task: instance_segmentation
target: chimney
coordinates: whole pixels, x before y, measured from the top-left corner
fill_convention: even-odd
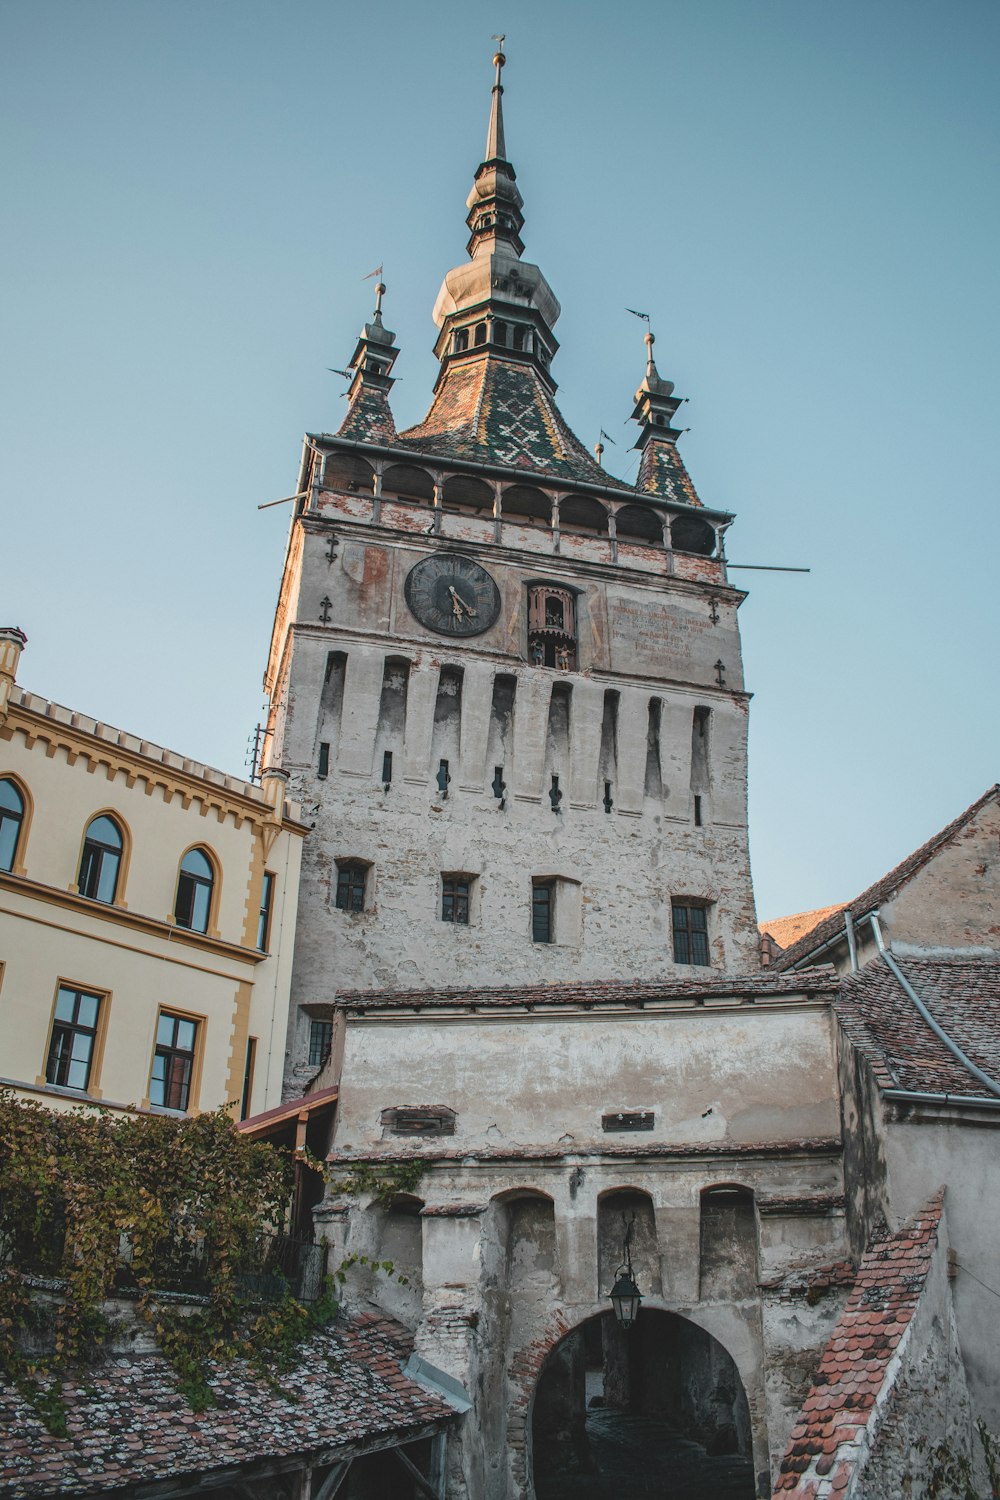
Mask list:
[[[10,691],[15,682],[20,656],[27,643],[27,637],[23,631],[16,627],[0,627],[0,723],[4,722],[7,715]]]

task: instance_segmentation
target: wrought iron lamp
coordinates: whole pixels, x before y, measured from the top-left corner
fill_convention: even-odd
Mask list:
[[[622,1257],[622,1262],[617,1271],[615,1283],[610,1293],[610,1298],[617,1322],[621,1328],[628,1329],[633,1326],[638,1314],[642,1297],[635,1280],[631,1257],[631,1246],[634,1235],[636,1217],[634,1212],[630,1221],[622,1215],[625,1228]]]

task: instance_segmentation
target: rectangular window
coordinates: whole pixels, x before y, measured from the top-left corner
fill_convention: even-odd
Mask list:
[[[442,880],[442,904],[441,917],[444,922],[469,925],[469,916],[470,879],[466,876],[458,875],[443,875]]]
[[[321,742],[319,746],[318,773],[319,778],[327,778],[329,771],[330,745],[328,742]]]
[[[674,958],[676,963],[706,966],[710,964],[707,928],[707,912],[704,906],[692,905],[672,902],[672,915]]]
[[[46,1069],[46,1079],[49,1084],[84,1091],[88,1088],[96,1041],[101,996],[61,985],[58,991]]]
[[[356,862],[346,862],[338,865],[337,889],[335,902],[337,909],[352,912],[361,912],[364,908],[367,867]]]
[[[267,951],[275,875],[270,872],[264,872],[259,914],[256,946],[261,951]]]
[[[159,1017],[149,1095],[151,1104],[179,1111],[187,1110],[190,1097],[198,1025],[194,1020],[164,1012]]]
[[[332,1043],[332,1021],[312,1020],[310,1025],[308,1061],[310,1066],[320,1068],[329,1057]]]
[[[249,1037],[247,1043],[245,1069],[241,1102],[240,1120],[245,1120],[249,1117],[257,1044],[257,1038]]]
[[[554,941],[554,885],[550,882],[534,882],[532,890],[532,938],[535,943],[550,943]]]

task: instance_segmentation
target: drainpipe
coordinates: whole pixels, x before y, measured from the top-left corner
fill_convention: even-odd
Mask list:
[[[851,969],[852,973],[857,973],[859,969],[856,938],[853,919],[850,910],[845,908],[845,930],[849,951]]]
[[[868,914],[873,936],[881,956],[903,990],[925,1022],[951,1053],[993,1096],[1000,1099],[1000,1084],[977,1066],[949,1036],[930,1013],[886,946],[880,926],[877,910]],[[924,1099],[935,1096],[919,1095]],[[943,1099],[949,1096],[936,1096]]]

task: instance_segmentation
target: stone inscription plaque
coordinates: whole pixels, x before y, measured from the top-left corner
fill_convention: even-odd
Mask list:
[[[692,678],[697,670],[695,664],[703,655],[706,623],[676,601],[645,599],[609,592],[608,601],[610,657],[612,671],[667,677]]]

